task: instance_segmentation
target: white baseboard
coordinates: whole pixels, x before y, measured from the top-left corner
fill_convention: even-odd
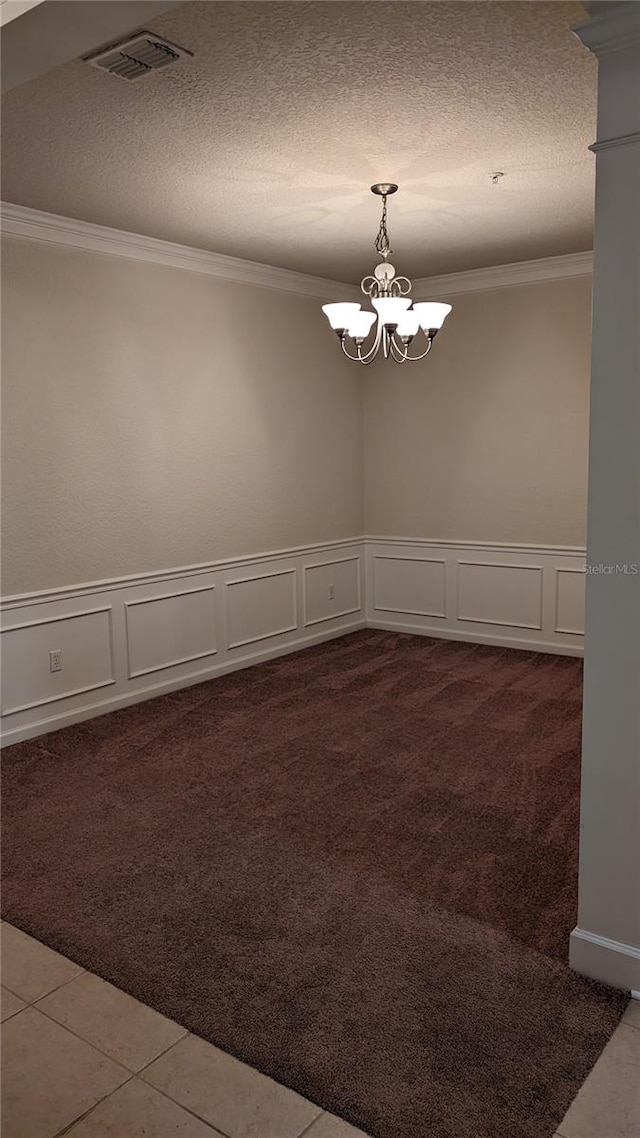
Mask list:
[[[570,935],[570,968],[586,976],[630,992],[634,997],[640,988],[640,947],[619,942],[576,927]]]
[[[406,539],[359,537],[225,561],[94,582],[6,598],[2,603],[3,684],[2,689],[3,745],[13,743],[367,626],[406,633],[570,655],[582,654],[584,550]],[[63,671],[50,674],[49,653],[62,652]]]
[[[502,635],[480,634],[426,624],[422,625],[405,622],[375,620],[367,620],[367,627],[381,630],[418,635],[470,643],[485,644],[519,650],[538,651],[551,654],[583,656],[582,646],[565,645],[537,640],[533,643],[526,639],[510,635]]]

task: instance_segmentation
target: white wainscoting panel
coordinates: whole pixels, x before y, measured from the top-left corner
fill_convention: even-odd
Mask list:
[[[111,607],[105,605],[78,612],[73,611],[54,615],[33,615],[31,619],[10,625],[2,629],[2,654],[3,672],[2,715],[9,716],[26,711],[34,711],[42,706],[108,687],[114,683],[111,635]],[[61,653],[62,670],[51,674],[49,656],[54,650]]]
[[[444,618],[446,589],[445,559],[387,554],[376,554],[373,558],[373,587],[372,606],[375,611],[400,613],[420,616]]]
[[[366,575],[365,590],[367,626],[448,638],[575,655],[584,652],[579,600],[581,568],[586,557],[583,549],[500,544],[463,543],[384,537],[366,538]],[[556,577],[564,581],[558,592]]]
[[[87,584],[5,599],[2,603],[3,680],[3,744],[11,743],[365,627],[386,628],[411,633],[576,655],[582,654],[584,550],[376,537],[333,542],[204,565]],[[62,672],[49,672],[49,652],[62,651]]]
[[[358,555],[305,566],[303,578],[303,601],[304,623],[306,627],[358,612],[361,608],[361,559]]]
[[[234,649],[295,631],[297,627],[296,571],[294,567],[226,582],[226,603],[227,649]]]
[[[3,695],[2,741],[5,745],[192,684],[361,628],[365,623],[360,591],[364,554],[362,537],[209,564],[86,584],[35,594],[6,598],[2,601]],[[49,651],[62,651],[62,672],[50,674]],[[321,598],[329,584],[334,584],[335,600],[322,609]]]
[[[509,565],[480,561],[458,561],[457,619],[462,621],[503,626],[512,628],[541,630],[542,626],[542,568],[538,566]]]
[[[129,679],[208,657],[216,653],[215,585],[211,584],[157,596],[147,596],[125,602]]]
[[[584,634],[585,622],[585,595],[586,575],[583,569],[577,568],[556,568],[556,618],[555,631],[560,634],[579,635]]]

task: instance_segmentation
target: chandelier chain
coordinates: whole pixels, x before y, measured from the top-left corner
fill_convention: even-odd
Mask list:
[[[387,228],[387,196],[385,193],[382,197],[382,213],[379,231],[375,243],[375,248],[378,255],[385,259],[392,253],[389,236]]]

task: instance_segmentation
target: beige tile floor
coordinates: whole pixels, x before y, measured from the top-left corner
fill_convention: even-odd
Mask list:
[[[2,1138],[148,1138],[309,1138],[367,1138],[358,1130],[230,1056],[4,922],[0,928],[2,944]],[[564,1118],[555,1138],[640,1138],[640,1003],[631,1002],[622,1022]]]

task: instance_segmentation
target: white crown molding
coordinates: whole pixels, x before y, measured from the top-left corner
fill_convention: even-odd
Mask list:
[[[538,283],[562,279],[589,276],[593,270],[593,252],[576,253],[477,269],[434,277],[422,278],[414,281],[412,291],[415,298],[436,299],[460,293],[481,291],[524,284]]]
[[[101,253],[200,273],[231,282],[269,288],[322,300],[362,300],[360,287],[198,249],[8,203],[0,203],[0,212],[3,232],[11,235],[43,243]],[[436,299],[441,296],[568,278],[587,276],[592,273],[593,253],[589,252],[578,253],[479,269],[416,280],[413,284],[413,298]]]
[[[235,283],[269,288],[322,300],[351,299],[360,292],[355,286],[293,271],[199,249],[8,203],[1,203],[0,210],[3,231],[14,236],[43,243],[101,253],[195,272]]]

